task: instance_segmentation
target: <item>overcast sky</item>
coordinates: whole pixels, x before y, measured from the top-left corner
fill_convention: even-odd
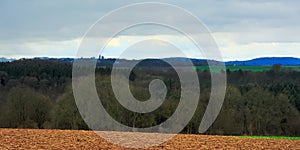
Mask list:
[[[189,11],[196,16],[208,27],[218,46],[222,55],[225,60],[241,60],[269,56],[285,56],[300,57],[300,0],[224,0],[225,1],[215,0],[204,1],[196,0],[191,1],[175,0],[170,0],[168,1],[154,1],[173,4],[183,8]],[[84,34],[97,20],[109,12],[122,6],[143,1],[125,0],[112,1],[104,0],[87,0],[83,1],[75,0],[54,0],[50,1],[30,0],[1,0],[0,5],[0,57],[14,58],[43,56],[54,57],[75,57],[77,49]],[[105,49],[103,55],[109,57],[118,57],[124,48],[126,48],[139,39],[143,39],[142,32],[134,33],[128,31],[114,38],[109,45],[109,48]],[[193,46],[189,44],[184,44],[189,57],[201,58],[201,55],[196,54]],[[162,34],[155,32],[157,36],[163,37],[167,39],[177,39],[176,35],[167,32]],[[145,27],[145,32],[155,30],[156,28]],[[154,15],[158,15],[162,10],[153,10]],[[190,25],[188,21],[180,20],[182,24]],[[170,52],[162,53],[162,57],[169,56]],[[147,12],[140,10],[137,15],[142,15]],[[164,48],[160,46],[156,50],[155,54]],[[122,23],[122,16],[120,16],[119,22],[112,23]],[[170,14],[170,18],[177,18]],[[181,42],[185,43],[188,41],[182,40]],[[137,46],[140,48],[144,46]]]

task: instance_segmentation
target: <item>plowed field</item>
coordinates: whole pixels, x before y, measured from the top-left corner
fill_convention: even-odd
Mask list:
[[[91,131],[82,131],[60,130],[42,130],[20,129],[0,129],[0,149],[69,149],[127,149],[116,145],[112,144],[101,138],[98,135]],[[152,149],[285,149],[289,150],[294,149],[300,149],[300,140],[292,140],[270,139],[253,139],[234,137],[215,136],[197,135],[187,135],[179,134],[169,141],[157,146],[149,148]],[[136,137],[138,133],[125,133],[105,132],[111,136],[117,135],[122,137],[122,134],[126,134],[130,136]]]

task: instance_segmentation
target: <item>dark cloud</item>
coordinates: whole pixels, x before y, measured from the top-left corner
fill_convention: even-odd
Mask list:
[[[60,1],[56,0],[52,1],[41,1],[35,0],[23,1],[19,1],[1,1],[0,10],[0,16],[1,20],[0,27],[0,39],[39,37],[37,38],[53,38],[57,39],[66,38],[72,38],[80,36],[88,29],[88,27],[106,13],[114,9],[127,4],[135,2],[131,0],[121,1],[88,0],[83,2],[78,0],[66,0]],[[299,26],[300,14],[299,8],[300,4],[300,1],[265,1],[267,0],[259,1],[247,1],[243,0],[239,1],[236,0],[222,1],[213,0],[209,1],[174,1],[170,2],[190,11],[199,17],[203,22],[216,31],[238,31],[253,30],[264,27],[273,28],[281,27],[282,28],[293,26]],[[153,10],[153,13],[159,15],[159,12],[164,10]],[[139,15],[143,15],[144,11],[140,10]],[[120,22],[122,22],[122,18],[120,17]]]

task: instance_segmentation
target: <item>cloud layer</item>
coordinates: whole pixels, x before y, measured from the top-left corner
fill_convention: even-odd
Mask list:
[[[273,1],[269,0],[240,0],[216,1],[218,0],[204,1],[195,0],[189,1],[156,1],[170,3],[181,7],[188,10],[200,19],[211,31],[223,55],[224,59],[230,60],[251,58],[263,56],[289,56],[300,57],[299,49],[300,47],[300,11],[300,1],[294,0],[281,1],[277,0]],[[99,18],[111,11],[122,6],[141,1],[136,1],[128,0],[120,1],[88,0],[83,2],[78,0],[50,1],[40,1],[36,0],[22,1],[7,1],[0,1],[0,56],[19,58],[20,57],[50,56],[57,57],[62,57],[66,56],[71,57],[75,56],[77,47],[82,37],[92,24],[96,22]],[[126,44],[125,36],[134,39],[139,37],[142,33],[128,33],[128,35],[123,35],[122,39],[114,38],[114,49],[127,47],[119,44]],[[170,13],[169,19],[175,22],[183,24],[192,28],[198,28],[194,24],[186,20],[179,19]],[[113,30],[109,24],[119,24],[124,23],[123,15],[117,22],[112,22],[108,23],[107,30]],[[153,15],[160,15],[163,10],[153,10]],[[155,33],[159,36],[163,36],[154,30],[145,30],[145,32]],[[140,10],[137,15],[142,15],[147,12]],[[107,54],[113,56],[118,54],[112,51]],[[192,51],[192,45],[187,50]]]

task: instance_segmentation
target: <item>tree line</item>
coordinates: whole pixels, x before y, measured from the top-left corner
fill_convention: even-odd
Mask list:
[[[89,129],[81,117],[76,106],[71,85],[72,72],[72,64],[69,62],[54,60],[25,59],[12,62],[0,63],[0,127],[5,128],[38,128],[61,129]],[[259,72],[243,71],[244,70],[233,71],[227,70],[227,78],[228,84],[224,103],[221,111],[217,119],[205,134],[238,135],[273,135],[300,136],[300,72],[290,70],[286,70],[279,65],[275,65],[270,71]],[[142,101],[150,98],[148,86],[153,79],[161,79],[165,84],[168,90],[167,96],[162,106],[153,112],[144,114],[131,112],[125,108],[116,100],[111,86],[110,73],[111,69],[100,67],[96,70],[96,86],[99,97],[106,110],[114,119],[123,124],[133,127],[148,127],[160,124],[165,121],[173,114],[177,107],[180,99],[180,82],[176,72],[172,69],[148,69],[144,67],[140,68],[138,66],[131,72],[130,79],[130,89],[133,95],[138,99]],[[207,71],[197,71],[201,88],[201,94],[196,112],[190,122],[182,131],[182,133],[197,133],[203,115],[209,100],[211,87],[210,82],[211,74]]]

